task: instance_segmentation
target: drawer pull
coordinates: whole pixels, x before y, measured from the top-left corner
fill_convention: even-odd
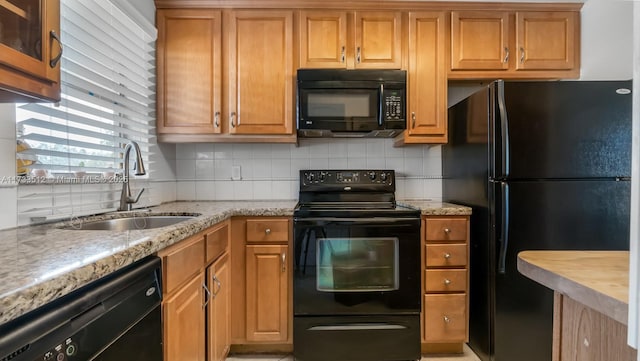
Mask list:
[[[444,231],[445,234],[447,234],[451,233],[451,229],[447,228],[445,228]]]
[[[202,307],[204,310],[206,307],[209,303],[211,297],[211,293],[207,286],[203,282],[202,287],[204,291],[204,301]]]
[[[268,228],[265,230],[265,234],[267,235],[271,234],[271,230],[272,229]]]
[[[445,253],[444,256],[445,259],[450,259],[452,257],[450,253]]]
[[[284,253],[282,253],[281,258],[281,263],[282,267],[281,269],[283,273],[286,272],[286,254]]]
[[[444,322],[446,323],[450,323],[451,319],[447,316],[445,315],[443,318]]]
[[[449,285],[451,284],[451,280],[447,279],[445,279],[444,282],[445,285]]]

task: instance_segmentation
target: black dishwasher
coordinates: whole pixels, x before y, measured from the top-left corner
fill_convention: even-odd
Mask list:
[[[156,257],[148,257],[114,273],[93,282],[61,298],[0,326],[0,361],[86,361],[90,360],[103,361],[159,361],[163,360],[162,351],[160,259]]]

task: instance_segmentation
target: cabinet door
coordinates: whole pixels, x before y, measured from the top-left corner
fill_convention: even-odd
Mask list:
[[[0,95],[4,102],[18,101],[19,102],[39,100],[60,101],[60,61],[62,54],[62,45],[60,41],[60,0],[25,0],[23,1],[0,1]]]
[[[186,134],[213,134],[221,132],[221,31],[221,11],[171,9],[171,10],[157,10],[158,37],[157,46],[157,69],[158,79],[157,90],[158,112],[157,129],[158,133]]]
[[[247,245],[246,250],[246,303],[247,341],[286,341],[288,337],[288,290],[289,268],[287,264],[288,245]]]
[[[509,58],[512,52],[509,48],[509,13],[505,12],[473,11],[451,11],[451,70],[506,70],[509,66]]]
[[[207,269],[207,282],[212,293],[211,300],[208,306],[208,319],[207,326],[209,331],[208,336],[208,353],[209,351],[208,361],[223,361],[228,353],[230,345],[230,280],[229,257],[228,253],[226,253]]]
[[[60,52],[59,41],[54,39],[54,34],[58,40],[60,35],[59,26],[59,0],[27,0],[23,1],[0,1],[0,63],[4,64],[41,79],[59,82],[59,60],[52,68],[57,68],[58,72],[50,72],[50,60]],[[52,47],[56,47],[56,54],[51,54]]]
[[[228,68],[229,134],[292,134],[293,130],[293,47],[293,11],[248,10],[231,12],[226,23],[228,36]]]
[[[575,54],[576,50],[576,41],[579,37],[578,31],[578,13],[574,12],[517,12],[516,17],[516,40],[518,55],[516,66],[516,70],[561,69],[574,69],[576,60]]]
[[[203,305],[204,293],[204,273],[200,274],[169,298],[165,300],[163,304],[165,361],[205,361],[205,321]]]
[[[300,68],[346,68],[347,34],[347,13],[343,11],[301,11],[300,16]]]
[[[402,65],[401,60],[401,12],[356,12],[355,17],[355,68],[377,68],[400,69]]]
[[[405,137],[406,142],[410,144],[412,136],[426,136],[425,142],[446,142],[447,122],[446,112],[447,106],[446,94],[447,84],[445,61],[445,14],[441,12],[412,12],[409,16],[409,59],[408,82],[409,101],[408,106],[408,122]]]

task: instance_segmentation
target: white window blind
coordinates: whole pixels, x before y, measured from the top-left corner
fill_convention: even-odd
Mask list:
[[[25,164],[24,171],[28,176],[25,183],[43,183],[39,187],[24,185],[27,189],[19,192],[19,212],[36,216],[75,215],[106,211],[117,206],[114,202],[122,185],[107,183],[116,174],[123,172],[123,149],[130,140],[138,143],[143,153],[148,173],[150,152],[155,141],[154,121],[155,103],[155,35],[145,31],[126,14],[108,0],[61,0],[61,36],[64,47],[61,63],[61,84],[62,100],[57,104],[36,103],[18,104],[16,109],[19,147],[21,151],[17,152],[18,164]],[[83,190],[77,190],[80,183]]]

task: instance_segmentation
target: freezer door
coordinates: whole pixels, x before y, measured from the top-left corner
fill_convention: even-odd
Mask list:
[[[496,230],[495,262],[492,267],[495,285],[494,361],[530,361],[551,360],[553,299],[551,290],[521,275],[516,268],[517,253],[526,250],[582,250],[609,249],[626,250],[629,246],[629,213],[630,181],[557,181],[535,182],[522,181],[506,183],[502,182],[493,183],[493,193],[497,196],[494,204],[495,214],[492,220]]]
[[[492,157],[495,173],[491,178],[498,179],[588,178],[630,177],[630,169],[632,96],[619,89],[631,89],[631,81],[566,81],[560,82],[504,82],[504,101],[501,105],[500,91],[495,91],[497,109],[490,133],[496,136]]]

